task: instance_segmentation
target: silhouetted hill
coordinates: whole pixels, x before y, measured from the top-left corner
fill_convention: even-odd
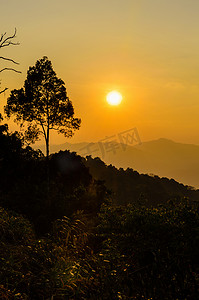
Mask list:
[[[10,133],[4,124],[0,129],[0,252],[1,259],[0,278],[0,299],[50,299],[54,295],[61,299],[100,299],[100,294],[105,299],[117,299],[119,294],[124,298],[143,299],[143,290],[147,291],[147,299],[156,293],[154,299],[160,299],[163,294],[169,299],[197,299],[198,289],[197,285],[198,271],[198,217],[199,191],[179,183],[172,179],[140,174],[132,169],[118,169],[111,165],[107,166],[100,158],[82,157],[73,152],[63,151],[50,155],[49,161],[38,151],[24,145],[18,133]],[[134,148],[134,153],[142,153],[142,150]],[[112,189],[112,196],[107,188]]]
[[[100,180],[104,180],[106,187],[113,191],[113,198],[115,204],[119,204],[138,203],[155,206],[158,204],[163,204],[170,200],[177,201],[184,197],[188,197],[190,199],[195,201],[199,201],[199,190],[196,190],[193,188],[179,183],[173,179],[164,178],[166,177],[161,178],[156,175],[154,176],[150,176],[146,174],[140,174],[132,169],[127,168],[127,170],[121,169],[123,168],[118,169],[111,165],[107,165],[102,161],[98,158],[93,158],[89,156],[83,159],[86,167],[88,167],[91,174],[95,179]]]
[[[147,155],[150,160],[150,165],[143,168],[138,167],[141,172],[152,173],[156,174],[160,176],[166,176],[164,177],[174,178],[179,181],[192,186],[199,187],[199,145],[185,144],[179,143],[166,139],[159,139],[157,140],[143,143],[143,144],[135,146],[137,149],[142,151],[147,154]]]
[[[94,180],[90,174],[88,168],[82,163],[82,157],[77,155],[75,152],[71,153],[68,151],[61,151],[50,156],[48,161],[42,154],[41,151],[35,151],[30,147],[24,147],[23,141],[17,132],[9,133],[7,125],[0,125],[0,206],[14,211],[24,215],[33,223],[38,234],[42,234],[48,231],[51,226],[52,221],[63,216],[71,216],[76,210],[81,210],[86,213],[96,215],[98,212],[102,203],[108,195],[107,191],[102,182]]]
[[[199,187],[199,146],[197,145],[179,143],[166,139],[161,138],[161,139],[145,142],[139,145],[132,146],[128,144],[125,148],[122,144],[117,143],[113,146],[97,143],[78,143],[74,144],[66,143],[59,145],[51,145],[51,153],[57,152],[60,150],[67,150],[74,151],[83,156],[90,155],[93,157],[100,157],[105,163],[113,165],[118,168],[132,168],[141,173],[154,174],[163,177],[173,178],[178,181],[190,186]],[[44,147],[42,145],[40,150],[44,151]]]

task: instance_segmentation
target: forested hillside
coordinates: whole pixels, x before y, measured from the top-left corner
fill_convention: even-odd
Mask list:
[[[169,200],[177,201],[183,197],[187,197],[194,201],[199,201],[199,190],[193,188],[179,183],[173,179],[169,179],[164,177],[162,178],[156,175],[140,174],[136,171],[128,167],[127,170],[121,169],[123,168],[118,169],[111,165],[107,165],[99,158],[93,158],[90,156],[88,156],[83,160],[85,165],[89,168],[90,172],[95,179],[99,180],[103,180],[107,188],[111,190],[114,196],[113,199],[113,203],[121,205],[126,205],[129,203],[141,203],[147,206],[155,206],[158,204],[165,204]]]
[[[85,299],[198,299],[198,249],[199,245],[198,192],[190,189],[174,181],[140,174],[130,169],[126,171],[105,165],[100,159],[84,158],[68,151],[61,152],[51,155],[48,162],[42,153],[24,145],[23,141],[18,133],[9,133],[7,125],[1,125],[0,130],[0,248],[1,258],[0,283],[0,299],[7,299]]]
[[[199,186],[199,145],[189,144],[176,142],[165,138],[160,138],[156,140],[144,141],[140,144],[128,142],[125,145],[118,142],[111,143],[111,139],[105,139],[104,142],[86,143],[67,143],[56,145],[51,145],[50,149],[52,154],[53,153],[66,150],[74,151],[78,154],[85,157],[90,155],[95,158],[98,157],[108,165],[111,164],[118,168],[132,168],[140,173],[157,175],[161,177],[166,177],[170,179],[172,178],[181,183],[198,188]],[[44,145],[38,145],[40,146],[34,145],[35,148],[45,149]]]

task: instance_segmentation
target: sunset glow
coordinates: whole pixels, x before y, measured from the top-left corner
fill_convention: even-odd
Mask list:
[[[89,0],[33,0],[1,0],[0,63],[0,236],[1,271],[0,294],[5,299],[198,299],[199,269],[198,265],[199,217],[199,29],[199,0],[103,0],[99,1]]]
[[[108,92],[107,99],[108,104],[115,106],[120,104],[122,100],[122,96],[119,92],[115,91],[113,91],[109,93]]]
[[[4,12],[1,17],[1,35],[5,32],[11,37],[16,26],[17,32],[15,42],[20,44],[15,47],[5,47],[1,49],[1,55],[15,60],[20,64],[15,66],[23,73],[19,74],[6,71],[1,73],[1,89],[8,88],[5,92],[0,95],[0,110],[2,114],[11,90],[22,88],[28,68],[45,55],[51,60],[53,67],[57,74],[65,83],[68,96],[74,104],[75,114],[82,119],[81,129],[72,137],[71,142],[94,142],[104,137],[133,127],[137,127],[144,141],[165,137],[180,142],[198,144],[199,124],[198,120],[199,104],[198,66],[199,62],[199,42],[198,38],[199,24],[198,14],[199,8],[199,1],[191,1],[190,5],[186,0],[176,1],[146,1],[134,1],[130,0],[106,1],[68,1],[60,0],[58,5],[56,1],[17,1],[11,0],[1,2],[1,10]],[[117,91],[122,94],[123,100],[119,106],[113,99],[108,103],[107,94],[112,91]],[[51,142],[61,144],[67,142],[64,136],[53,132]],[[19,130],[12,118],[9,122],[9,127],[11,131]],[[12,67],[11,62],[1,60],[1,68]],[[56,43],[52,43],[52,36],[56,38]]]

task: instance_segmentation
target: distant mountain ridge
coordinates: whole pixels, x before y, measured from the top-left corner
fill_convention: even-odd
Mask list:
[[[50,147],[51,153],[59,152],[61,150],[68,150],[76,152],[80,155],[83,156],[91,155],[93,157],[99,157],[107,164],[111,164],[118,168],[131,168],[141,173],[153,174],[158,176],[172,178],[184,184],[199,188],[199,145],[178,143],[168,139],[161,138],[159,139],[150,141],[137,145],[124,145],[120,143],[111,144],[105,143],[87,143],[85,142],[72,144],[70,143],[66,143],[58,145],[53,145]],[[43,146],[33,148],[40,148],[44,153],[45,147]]]

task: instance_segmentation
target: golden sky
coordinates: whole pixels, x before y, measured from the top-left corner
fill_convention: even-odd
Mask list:
[[[1,14],[1,33],[6,32],[11,35],[17,27],[17,40],[21,45],[2,49],[0,54],[12,58],[20,62],[19,68],[23,74],[7,72],[1,73],[1,88],[8,86],[10,90],[22,87],[26,76],[27,69],[45,55],[52,61],[54,69],[59,77],[65,81],[68,94],[74,105],[76,116],[82,118],[82,125],[80,129],[70,141],[61,136],[52,135],[51,143],[56,143],[89,141],[96,141],[131,128],[137,127],[141,140],[145,141],[162,137],[185,143],[199,143],[199,0],[76,0],[0,0]],[[106,94],[112,90],[118,90],[123,96],[123,102],[118,106],[109,106],[106,101]],[[10,91],[6,91],[5,95],[1,95],[0,110],[5,104]],[[10,65],[4,61],[0,61],[0,68]],[[17,128],[10,122],[10,129]]]

